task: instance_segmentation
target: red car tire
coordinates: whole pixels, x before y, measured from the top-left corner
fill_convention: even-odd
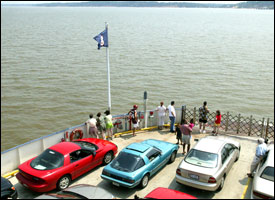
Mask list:
[[[103,159],[103,165],[107,165],[108,164],[112,161],[114,156],[113,157],[113,153],[114,152],[110,151],[106,153]]]
[[[69,175],[65,175],[63,176],[58,180],[57,185],[57,189],[59,190],[63,190],[67,188],[70,184],[71,183],[71,179]]]

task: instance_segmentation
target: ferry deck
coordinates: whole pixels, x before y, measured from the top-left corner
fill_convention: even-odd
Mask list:
[[[213,192],[205,191],[193,188],[176,183],[175,178],[176,170],[183,157],[182,153],[183,151],[182,146],[180,146],[175,162],[166,165],[155,175],[150,179],[146,188],[142,189],[138,187],[131,189],[116,186],[102,179],[100,176],[104,167],[103,166],[99,166],[71,182],[71,185],[82,184],[89,184],[101,187],[112,193],[116,198],[129,199],[133,199],[136,194],[140,197],[144,197],[155,188],[159,187],[163,187],[172,189],[187,193],[198,198],[209,199],[249,199],[251,190],[251,179],[246,176],[254,156],[257,143],[257,138],[253,137],[239,136],[231,134],[228,132],[221,131],[221,135],[233,138],[241,143],[241,150],[239,160],[234,164],[226,178],[224,188],[218,192]],[[173,143],[177,142],[176,137],[174,133],[170,133],[168,128],[161,130],[153,129],[155,130],[139,130],[134,138],[131,133],[121,135],[113,139],[113,141],[118,147],[118,151],[122,150],[126,146],[134,142],[140,142],[147,139],[158,139]],[[33,199],[41,194],[32,191],[19,184],[15,176],[8,178],[15,186],[18,192],[18,199]],[[198,128],[194,126],[192,138],[191,147],[197,142],[194,140],[210,135],[212,129],[207,129],[207,134],[200,134]]]

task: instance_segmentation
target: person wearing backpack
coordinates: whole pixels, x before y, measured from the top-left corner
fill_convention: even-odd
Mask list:
[[[135,132],[139,125],[138,124],[138,120],[137,111],[135,111],[139,108],[138,107],[137,105],[133,105],[133,109],[132,109],[128,112],[129,118],[130,118],[132,123],[133,123],[133,136],[137,135],[135,133]]]
[[[199,125],[200,133],[206,133],[205,129],[205,125],[207,122],[207,114],[210,112],[207,107],[207,103],[208,102],[204,101],[203,106],[199,108]],[[201,128],[202,126],[202,130]]]

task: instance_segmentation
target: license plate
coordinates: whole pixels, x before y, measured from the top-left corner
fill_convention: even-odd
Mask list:
[[[111,183],[116,186],[120,186],[118,183],[114,182]]]
[[[199,176],[198,175],[190,174],[189,173],[189,177],[193,179],[198,180],[199,178]]]

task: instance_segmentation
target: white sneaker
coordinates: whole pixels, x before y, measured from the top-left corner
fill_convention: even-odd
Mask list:
[[[202,133],[202,130],[200,128],[200,133]]]
[[[204,134],[207,132],[204,130],[203,133]]]

